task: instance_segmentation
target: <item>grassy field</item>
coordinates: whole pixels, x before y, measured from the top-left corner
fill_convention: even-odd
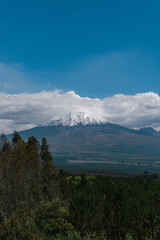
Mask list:
[[[68,153],[62,154],[54,154],[53,152],[54,160],[54,161],[58,169],[63,169],[68,171],[91,172],[97,174],[102,173],[100,174],[115,175],[125,175],[146,174],[146,173],[151,174],[160,173],[160,159],[159,157],[155,157],[131,156],[122,156],[122,160],[119,160],[121,156],[113,156],[107,155],[102,158],[97,156],[96,157],[90,156],[84,156],[80,154],[75,156],[76,155],[66,154]]]

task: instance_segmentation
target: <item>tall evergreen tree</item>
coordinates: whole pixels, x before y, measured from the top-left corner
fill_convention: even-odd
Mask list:
[[[50,175],[50,173],[52,173],[54,167],[53,160],[51,153],[49,151],[49,147],[47,141],[45,137],[43,137],[42,140],[41,150],[40,154],[42,162],[43,170]]]
[[[44,189],[44,193],[49,200],[51,200],[57,197],[57,174],[55,170],[55,166],[54,165],[52,156],[50,152],[49,153],[49,149],[47,141],[45,137],[43,137],[42,140],[41,150],[40,154],[42,162],[42,174]]]
[[[32,136],[28,138],[28,142],[26,144],[26,158],[27,156],[26,163],[26,183],[28,195],[28,210],[31,216],[31,212],[34,207],[41,199],[41,191],[40,186],[41,188],[40,179],[40,164],[39,147],[39,143],[35,137]]]

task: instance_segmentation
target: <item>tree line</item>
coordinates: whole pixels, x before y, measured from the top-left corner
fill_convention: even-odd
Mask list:
[[[62,170],[58,171],[53,161],[46,138],[39,143],[36,138],[32,136],[25,142],[16,131],[11,141],[8,141],[5,135],[1,135],[0,140],[0,239],[5,240],[49,240],[133,240],[156,240],[160,239],[160,182],[156,176],[140,177],[133,178],[129,177],[125,178],[87,175],[71,175],[66,173]]]

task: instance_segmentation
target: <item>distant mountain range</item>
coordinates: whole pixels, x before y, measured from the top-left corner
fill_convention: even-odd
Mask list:
[[[139,172],[143,173],[144,171],[151,172],[160,172],[160,132],[157,131],[150,127],[137,130],[127,128],[114,124],[101,122],[89,117],[83,113],[76,113],[74,114],[69,114],[57,120],[47,122],[40,126],[27,130],[19,132],[22,137],[26,140],[29,136],[33,135],[40,141],[42,137],[46,137],[50,146],[50,151],[52,152],[54,160],[58,168],[73,169],[88,169],[92,168],[111,169],[126,171]]]

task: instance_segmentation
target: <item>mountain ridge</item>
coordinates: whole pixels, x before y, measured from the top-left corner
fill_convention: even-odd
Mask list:
[[[83,125],[81,121],[73,125],[63,125],[60,123],[56,125],[38,126],[31,129],[19,132],[20,136],[25,140],[30,136],[35,136],[39,142],[44,137],[46,137],[50,147],[50,151],[52,152],[54,160],[58,168],[70,169],[81,168],[87,168],[91,167],[97,168],[101,167],[109,169],[113,169],[130,171],[140,171],[144,172],[144,170],[148,172],[153,171],[160,171],[160,132],[157,131],[150,127],[137,130],[135,129],[131,129],[115,124],[109,122],[105,123],[96,122]],[[12,134],[8,135],[11,140]]]

